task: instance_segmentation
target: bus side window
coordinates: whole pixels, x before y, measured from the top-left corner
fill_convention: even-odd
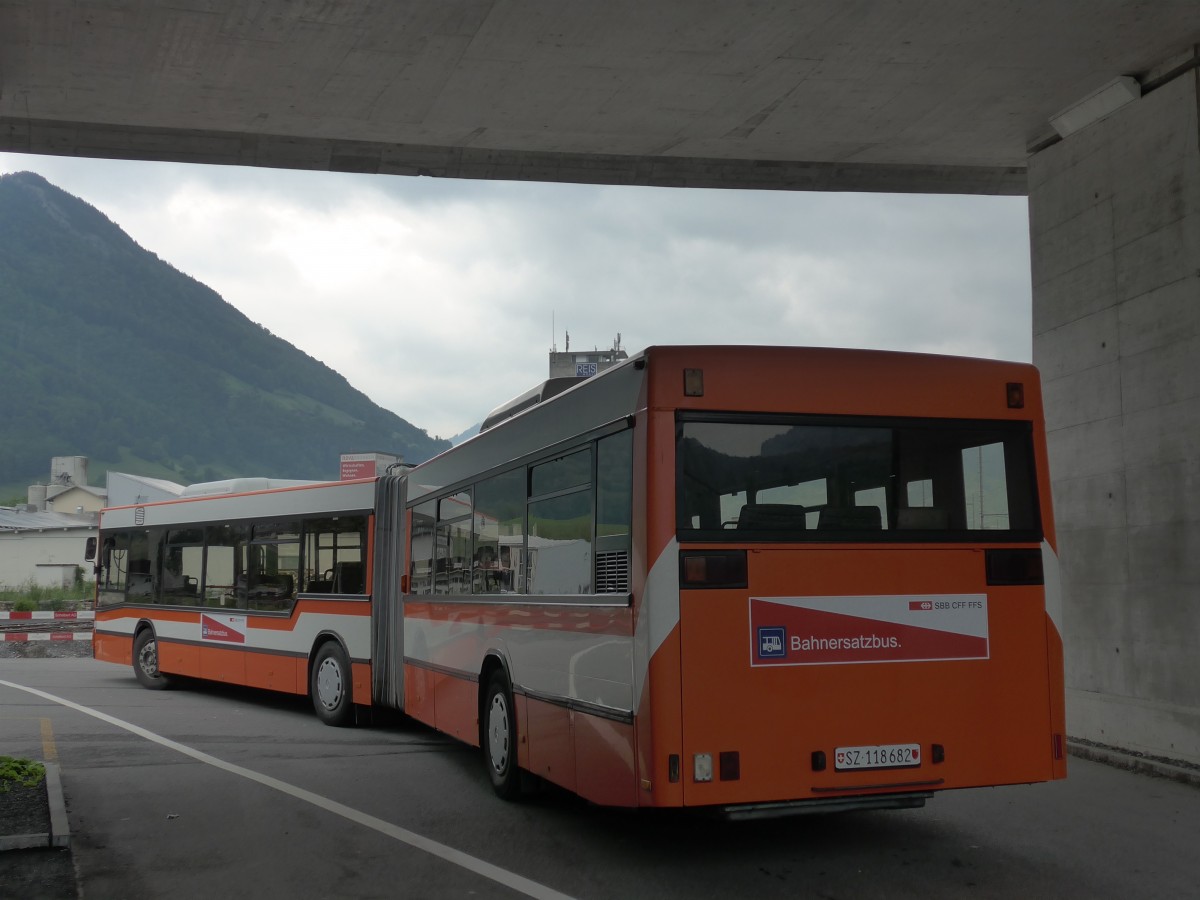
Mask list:
[[[147,531],[130,532],[129,539],[128,570],[126,592],[129,601],[137,603],[155,603],[155,580],[150,537]],[[154,550],[158,549],[155,543]]]
[[[162,552],[161,597],[163,603],[179,605],[196,605],[199,601],[199,586],[203,573],[203,528],[172,529],[167,532]]]
[[[633,476],[633,431],[626,430],[597,441],[596,518],[596,543],[594,589],[596,593],[628,593],[631,550]]]
[[[438,504],[438,521],[436,531],[434,573],[434,594],[461,594],[470,592],[471,543],[472,539],[472,499],[470,489],[439,499]]]
[[[529,486],[527,549],[525,564],[527,592],[531,594],[591,594],[594,575],[593,548],[593,529],[592,452],[590,446],[530,467]]]
[[[520,592],[523,588],[520,579],[524,529],[525,503],[525,468],[521,467],[478,482],[475,486],[474,528],[471,581],[473,593],[507,593]]]
[[[207,558],[204,581],[201,587],[205,605],[225,608],[243,606],[245,599],[245,558],[249,536],[249,527],[244,525],[217,525],[206,528]]]
[[[274,611],[289,611],[295,601],[295,588],[299,579],[301,554],[300,525],[299,521],[282,521],[256,524],[253,529],[253,540],[249,547],[247,606],[251,609]]]
[[[431,500],[412,508],[412,519],[410,553],[410,593],[415,594],[431,594],[433,590],[434,535],[436,516],[436,500]]]
[[[366,539],[366,519],[360,515],[308,519],[303,524],[303,537],[302,570],[295,573],[302,576],[297,582],[305,592],[322,594],[335,593],[360,593],[365,587],[361,577],[356,580],[338,576],[339,564],[355,564],[361,567]]]
[[[101,606],[118,604],[124,602],[126,581],[128,572],[128,552],[129,534],[124,532],[105,535],[100,550],[100,566],[98,596],[98,602]]]

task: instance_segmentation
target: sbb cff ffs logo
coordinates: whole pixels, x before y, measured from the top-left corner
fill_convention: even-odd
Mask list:
[[[758,655],[762,658],[781,658],[786,656],[786,631],[784,627],[778,626],[765,626],[757,628],[758,644]]]
[[[934,609],[934,605],[932,601],[928,600],[923,600],[919,601],[909,601],[909,611],[925,611]]]

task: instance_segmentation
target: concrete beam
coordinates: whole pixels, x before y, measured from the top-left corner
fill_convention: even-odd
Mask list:
[[[488,149],[459,146],[426,146],[337,139],[112,125],[0,117],[0,151],[97,158],[134,159],[362,173],[478,179],[700,188],[953,194],[1025,195],[1027,170],[1022,166],[956,166],[650,156]]]

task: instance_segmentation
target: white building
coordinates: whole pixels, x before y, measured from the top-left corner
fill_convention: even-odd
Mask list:
[[[42,586],[69,586],[74,582],[77,568],[83,569],[84,577],[91,578],[90,564],[84,561],[86,539],[97,535],[97,517],[90,513],[80,514],[33,510],[25,507],[0,507],[0,587],[19,588],[31,584]]]
[[[14,589],[32,585],[47,587],[72,585],[80,568],[86,578],[91,578],[91,564],[84,559],[87,538],[97,535],[98,512],[106,505],[118,505],[174,498],[183,490],[182,486],[161,480],[109,473],[107,489],[89,485],[87,479],[88,458],[80,456],[64,456],[52,458],[49,483],[29,485],[26,506],[0,507],[0,587]]]
[[[175,499],[179,497],[186,488],[182,485],[171,481],[109,471],[107,475],[106,484],[107,506],[112,507],[126,506]]]
[[[556,347],[551,349],[549,356],[549,375],[550,379],[561,378],[583,378],[590,377],[627,359],[628,355],[621,347],[621,335],[618,334],[611,348],[571,351],[569,335],[567,337],[565,352],[558,352]]]

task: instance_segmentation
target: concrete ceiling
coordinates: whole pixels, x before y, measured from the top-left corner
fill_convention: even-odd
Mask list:
[[[1024,193],[1028,151],[1054,139],[1048,118],[1119,75],[1134,75],[1147,89],[1196,60],[1200,33],[1198,0],[808,0],[804,2],[678,0],[0,0],[0,151],[477,178],[788,189]]]

